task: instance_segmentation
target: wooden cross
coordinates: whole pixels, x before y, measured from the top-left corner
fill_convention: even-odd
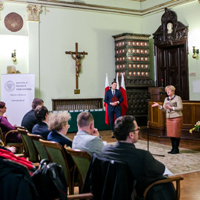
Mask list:
[[[82,52],[78,52],[78,43],[75,43],[75,48],[76,48],[75,52],[67,51],[66,50],[65,54],[71,54],[71,57],[75,60],[76,64],[76,69],[75,67],[76,71],[76,89],[74,90],[74,94],[80,94],[80,90],[78,88],[78,79],[81,68],[81,60],[86,56],[84,55],[88,55],[88,53],[84,51]]]

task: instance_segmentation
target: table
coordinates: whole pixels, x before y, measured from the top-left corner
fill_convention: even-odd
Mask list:
[[[111,127],[109,123],[109,125],[105,124],[105,111],[91,111],[89,112],[93,115],[94,121],[94,127],[98,129],[99,130],[111,130]],[[77,117],[80,112],[69,112],[71,116],[71,120],[68,122],[70,126],[69,130],[68,128],[68,133],[72,132],[76,132],[78,131],[77,124]]]

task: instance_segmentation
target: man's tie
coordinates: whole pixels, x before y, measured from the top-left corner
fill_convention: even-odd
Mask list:
[[[115,94],[115,90],[113,90],[113,97]]]

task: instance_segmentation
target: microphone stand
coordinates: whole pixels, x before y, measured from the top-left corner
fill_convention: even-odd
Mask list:
[[[149,151],[149,119],[147,115],[147,130],[148,128],[147,135],[147,151]],[[155,156],[165,157],[165,155],[157,154],[151,154]],[[148,99],[148,101],[149,101],[149,100]]]

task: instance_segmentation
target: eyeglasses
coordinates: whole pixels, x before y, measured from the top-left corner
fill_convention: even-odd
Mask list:
[[[133,131],[139,131],[140,129],[140,127],[139,127],[135,130]]]

